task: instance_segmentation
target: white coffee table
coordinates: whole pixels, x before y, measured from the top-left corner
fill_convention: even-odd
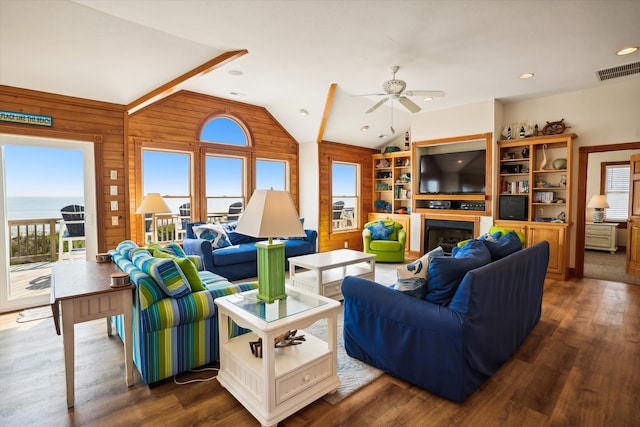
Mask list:
[[[337,315],[340,303],[331,299],[289,287],[286,299],[267,304],[257,299],[257,290],[249,291],[215,299],[218,309],[220,352],[220,369],[216,379],[264,426],[272,426],[326,394],[335,390],[341,384],[337,372]],[[297,328],[297,335],[304,335],[306,340],[300,344],[281,348],[274,348],[274,337]],[[303,329],[321,319],[327,319],[327,342],[306,333]],[[229,339],[228,319],[253,332]],[[253,356],[249,342],[262,338],[262,358]]]
[[[344,299],[341,292],[341,283],[346,275],[358,276],[371,280],[375,280],[375,255],[348,249],[340,249],[332,251],[312,254],[289,258],[289,269],[291,286],[338,300]],[[301,269],[296,272],[296,267]]]

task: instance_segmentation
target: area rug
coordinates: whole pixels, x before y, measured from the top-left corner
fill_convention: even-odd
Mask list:
[[[618,251],[615,255],[604,251],[586,250],[584,261],[584,277],[593,278],[603,280],[614,281],[636,285],[640,285],[640,279],[628,274],[625,272],[626,254],[624,251]]]
[[[383,374],[383,371],[348,356],[344,347],[343,330],[343,312],[341,306],[337,321],[337,354],[338,374],[341,384],[334,393],[327,394],[322,398],[327,402],[334,405],[364,386],[370,383]],[[323,340],[327,340],[327,321],[324,319],[317,322],[305,331]]]

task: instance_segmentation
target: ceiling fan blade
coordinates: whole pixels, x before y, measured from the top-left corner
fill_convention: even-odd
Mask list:
[[[415,91],[406,91],[405,90],[404,95],[409,96],[416,96],[435,97],[442,97],[445,95],[444,92],[440,91],[418,90]]]
[[[373,93],[371,94],[365,94],[351,95],[351,97],[355,97],[372,96],[385,96],[389,94],[385,93]]]
[[[398,101],[410,111],[413,113],[418,113],[421,109],[420,107],[408,98],[404,96],[399,96]]]
[[[366,113],[370,113],[374,111],[388,100],[389,98],[387,97],[376,103],[376,104],[366,111]]]

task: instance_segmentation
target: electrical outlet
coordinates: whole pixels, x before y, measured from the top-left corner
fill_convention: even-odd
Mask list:
[[[112,226],[118,226],[119,224],[118,216],[112,216],[111,218],[112,222]]]
[[[111,201],[111,210],[113,211],[117,211],[118,209],[118,201]]]
[[[111,180],[116,180],[117,178],[117,174],[118,176],[117,170],[111,170],[110,172],[110,176]]]
[[[115,196],[118,194],[118,189],[117,185],[111,185],[110,188],[110,195]]]
[[[344,244],[344,248],[348,248],[348,241],[345,241]]]

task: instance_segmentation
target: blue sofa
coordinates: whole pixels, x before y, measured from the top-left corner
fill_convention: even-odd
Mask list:
[[[394,376],[456,402],[462,402],[512,356],[540,319],[544,283],[549,257],[549,243],[544,241],[466,272],[448,304],[438,305],[362,278],[349,276],[341,283],[344,300],[344,341],[346,350],[349,355],[381,369]]]
[[[268,239],[247,236],[234,231],[238,221],[233,221],[222,224],[226,231],[232,246],[213,249],[210,240],[198,239],[193,230],[194,226],[205,224],[204,222],[186,223],[186,235],[182,245],[187,255],[197,255],[202,259],[205,269],[233,281],[248,278],[257,277],[257,250],[254,243]],[[305,230],[306,238],[285,239],[285,270],[289,268],[287,260],[291,257],[309,254],[316,252],[317,231],[313,230]]]

